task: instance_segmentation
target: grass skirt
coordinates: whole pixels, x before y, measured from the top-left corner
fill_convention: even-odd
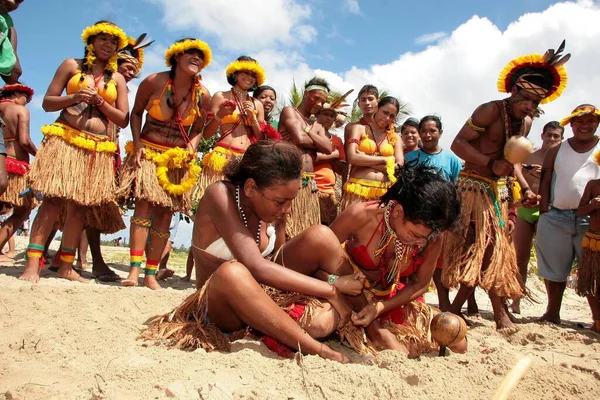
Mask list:
[[[36,156],[31,165],[29,180],[33,189],[44,193],[45,197],[50,197],[73,201],[84,206],[95,206],[115,200],[115,190],[114,152],[98,151],[92,151],[68,143],[63,137],[45,134],[46,136],[39,149]],[[52,124],[49,129],[63,130],[85,133],[70,128],[66,128],[61,124]]]
[[[17,160],[8,156],[6,158],[6,168],[8,180],[7,190],[0,196],[0,202],[11,204],[14,207],[29,209],[30,210],[34,208],[36,204],[35,199],[32,193],[30,193],[23,197],[19,197],[19,194],[28,188],[27,175],[29,168],[29,163]]]
[[[320,224],[320,213],[319,198],[316,192],[312,192],[311,183],[305,185],[303,178],[303,183],[297,195],[291,203],[291,209],[290,213],[287,217],[285,230],[287,238],[292,238],[305,230],[311,226]],[[314,173],[309,175],[314,177]]]
[[[391,332],[401,344],[405,346],[409,353],[409,357],[417,357],[425,353],[439,350],[438,344],[432,339],[430,327],[432,318],[440,311],[424,303],[416,300],[398,309],[394,310],[396,315],[400,312],[403,316],[402,322],[382,316],[378,318],[384,328]],[[375,346],[368,337],[364,328],[355,326],[351,324],[348,324],[340,330],[340,340],[349,344],[351,348],[360,354],[376,354],[378,351]]]
[[[119,176],[120,183],[116,193],[119,198],[132,198],[144,200],[152,204],[153,206],[166,208],[172,211],[179,211],[187,214],[191,209],[191,190],[181,195],[174,195],[165,191],[159,183],[156,171],[156,165],[154,161],[144,158],[141,161],[141,167],[137,168],[135,164],[135,155],[128,153]],[[189,172],[185,169],[173,169],[166,172],[170,181],[177,184],[183,180],[187,179]],[[159,153],[165,152],[146,144],[146,146]]]
[[[320,209],[320,213],[321,223],[329,225],[334,221],[338,214],[338,207],[339,205],[335,193],[330,193],[318,192],[319,203]]]
[[[199,201],[202,197],[207,187],[214,182],[225,179],[224,170],[231,161],[235,158],[241,158],[246,150],[236,148],[220,142],[218,142],[213,150],[205,155],[202,160],[203,169],[198,183],[193,192],[192,198],[196,201]]]
[[[588,231],[585,236],[582,243],[582,256],[578,266],[578,277],[576,290],[579,295],[584,296],[588,296],[589,295],[597,297],[600,295],[600,234]]]
[[[84,227],[97,230],[103,234],[112,234],[127,228],[123,220],[123,212],[115,201],[98,206],[88,207],[84,217]],[[56,229],[64,231],[64,228],[67,216],[66,209],[64,206],[55,225]]]
[[[343,212],[347,208],[355,203],[379,199],[386,193],[390,183],[386,181],[382,182],[365,179],[353,178],[349,178],[349,179],[344,186],[342,197],[340,204],[340,212]]]
[[[516,261],[515,249],[507,232],[508,211],[511,189],[502,181],[493,181],[477,175],[462,173],[456,185],[461,197],[461,215],[458,229],[453,232],[446,232],[443,263],[445,267],[442,277],[445,287],[456,287],[460,284],[473,287],[478,285],[487,291],[491,291],[501,297],[515,299],[524,296],[524,287]],[[486,249],[491,246],[492,252],[491,260],[487,269],[481,270]]]
[[[230,351],[230,342],[240,339],[247,336],[248,328],[237,331],[226,335],[208,320],[208,289],[210,282],[210,277],[202,288],[185,299],[181,305],[171,312],[151,319],[148,323],[148,327],[141,333],[140,338],[171,348],[191,350],[201,348],[207,351],[217,350],[222,351]],[[310,323],[315,307],[320,307],[321,303],[317,299],[294,293],[285,292],[262,285],[263,289],[280,308],[289,313],[298,303],[305,306],[303,315],[299,317],[298,322],[301,326]]]

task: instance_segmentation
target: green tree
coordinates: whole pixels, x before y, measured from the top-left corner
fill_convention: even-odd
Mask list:
[[[286,106],[290,106],[296,108],[299,106],[302,101],[303,95],[303,91],[298,88],[294,80],[287,99]],[[304,87],[305,83],[301,86]]]

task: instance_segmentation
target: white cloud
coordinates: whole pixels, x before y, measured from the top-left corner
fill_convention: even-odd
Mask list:
[[[296,0],[236,0],[218,1],[196,0],[181,0],[176,2],[169,0],[150,0],[162,6],[164,11],[163,24],[167,29],[182,30],[192,30],[217,36],[222,47],[232,50],[264,49],[279,44],[291,46],[312,41],[317,36],[317,30],[308,23],[311,12],[310,6]]]
[[[360,7],[358,1],[359,0],[346,0],[345,3],[346,9],[350,12],[354,14],[360,14]]]
[[[600,57],[595,45],[600,39],[600,6],[590,1],[554,4],[543,12],[523,15],[502,31],[489,20],[475,16],[458,27],[443,41],[416,53],[409,52],[386,64],[374,65],[367,68],[352,67],[342,72],[314,71],[332,81],[333,89],[341,91],[349,87],[357,89],[368,82],[397,95],[404,101],[409,102],[415,116],[420,117],[430,113],[440,114],[445,127],[441,145],[447,148],[468,117],[479,104],[506,97],[496,89],[497,77],[504,66],[513,58],[530,53],[542,53],[549,48],[556,48],[563,39],[567,38],[566,49],[573,56],[566,66],[569,76],[569,83],[563,96],[548,105],[541,105],[546,114],[534,122],[530,137],[536,143],[540,143],[539,134],[544,124],[552,120],[559,120],[570,113],[575,106],[582,103],[590,103],[600,106],[597,96],[600,91],[600,77],[597,73]],[[303,63],[301,71],[288,70],[282,78],[291,74],[299,82],[315,73]],[[276,81],[281,85],[291,86],[291,81]],[[567,128],[567,137],[572,132]]]
[[[404,53],[388,63],[364,68],[351,67],[344,71],[336,72],[314,69],[303,59],[300,49],[257,48],[250,55],[258,60],[267,71],[267,83],[275,87],[281,104],[287,96],[293,81],[299,86],[314,75],[323,76],[329,80],[334,90],[345,91],[351,88],[355,89],[349,100],[353,100],[357,90],[366,83],[371,83],[394,94],[409,104],[415,116],[421,117],[429,113],[441,115],[444,125],[443,146],[447,147],[477,105],[506,96],[497,92],[496,81],[500,71],[511,59],[524,54],[544,52],[548,48],[556,48],[563,38],[567,39],[567,51],[572,53],[572,58],[566,65],[569,75],[569,84],[564,95],[555,102],[542,106],[546,114],[534,122],[531,138],[539,143],[539,133],[546,122],[561,119],[580,103],[593,102],[600,90],[600,77],[595,70],[600,63],[600,55],[594,46],[600,39],[600,6],[590,1],[556,4],[542,12],[525,14],[502,31],[488,19],[474,16],[446,36],[445,40],[429,46],[424,51]],[[230,61],[216,54],[215,61],[203,74],[205,84],[212,93],[229,88],[224,76],[224,69]],[[147,56],[145,71],[164,70],[162,55],[164,45],[155,44]],[[287,6],[293,8],[295,3],[278,0],[274,4],[275,9],[286,15],[292,15],[292,11],[280,11]],[[222,27],[227,17],[223,17],[217,21]],[[210,8],[203,13],[214,12],[214,7]],[[571,21],[579,21],[575,26]]]
[[[437,42],[442,39],[446,37],[447,37],[447,33],[443,31],[437,31],[439,32],[435,32],[426,34],[420,36],[415,39],[415,44],[427,44]]]

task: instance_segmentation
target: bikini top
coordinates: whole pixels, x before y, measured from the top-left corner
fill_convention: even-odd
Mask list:
[[[170,82],[167,82],[164,87],[159,97],[152,100],[151,106],[147,109],[147,113],[155,120],[163,122],[168,120],[163,116],[161,105],[161,100]],[[189,126],[193,124],[198,116],[200,115],[200,111],[198,107],[198,99],[201,94],[196,90],[193,91],[195,92],[192,96],[193,106],[188,115],[184,118],[182,118],[182,126]]]
[[[117,98],[117,83],[112,79],[105,84],[102,77],[95,81],[95,86],[98,90],[98,94],[109,104],[114,104]],[[76,74],[71,77],[68,82],[66,88],[67,94],[73,94],[79,91],[80,89],[89,87],[88,77],[79,70],[77,70]]]
[[[372,259],[365,245],[359,245],[354,247],[345,247],[347,252],[352,258],[358,266],[367,271],[375,270],[379,270],[379,268]],[[416,254],[418,251],[418,247],[410,256],[410,261],[407,267],[400,274],[401,277],[406,277],[411,275],[416,272],[418,268],[422,263],[422,258]]]
[[[236,108],[233,112],[233,113],[222,118],[222,122],[221,123],[222,125],[229,124],[239,124],[241,121],[240,115],[238,109]],[[258,113],[256,109],[254,109],[254,113],[256,117]]]
[[[212,243],[205,249],[203,251],[219,259],[226,261],[230,261],[235,258],[231,251],[227,245],[223,238],[219,238]],[[261,254],[263,258],[271,254],[275,248],[276,234],[275,228],[271,225],[268,225],[266,231],[269,241],[267,246]]]
[[[362,136],[359,145],[359,151],[360,151],[368,155],[376,155],[378,154],[387,157],[394,156],[395,151],[393,145],[390,144],[388,139],[388,143],[381,145],[381,143],[388,137],[387,133],[378,144],[376,142],[368,136],[370,131],[374,138],[376,137],[372,131],[370,126],[366,124],[365,128],[365,132]]]
[[[344,246],[346,251],[360,268],[368,271],[379,270],[380,266],[376,265],[370,255],[367,248],[373,239],[381,224],[379,224],[375,229],[372,234],[366,245],[359,245],[352,247],[348,246],[348,240]],[[408,255],[410,261],[405,269],[400,272],[400,277],[405,277],[414,273],[422,263],[422,257],[418,255],[419,248],[417,246],[409,256]]]

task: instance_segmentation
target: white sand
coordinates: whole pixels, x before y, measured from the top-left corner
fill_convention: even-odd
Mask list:
[[[214,399],[386,399],[407,398],[430,399],[490,399],[511,367],[523,356],[532,357],[533,364],[510,397],[516,399],[597,399],[600,386],[600,335],[576,327],[575,322],[591,322],[587,303],[569,289],[563,304],[564,326],[538,325],[534,321],[545,309],[545,296],[537,279],[530,279],[529,289],[541,300],[541,304],[523,303],[521,331],[508,338],[496,333],[490,312],[491,306],[485,293],[478,291],[477,296],[483,316],[469,332],[469,353],[439,358],[433,353],[412,361],[397,353],[386,351],[373,358],[359,356],[337,344],[331,346],[348,354],[354,363],[343,365],[311,356],[304,357],[301,362],[279,358],[258,341],[246,340],[234,343],[230,354],[199,350],[192,352],[164,349],[135,339],[150,317],[170,311],[193,291],[192,284],[180,283],[178,277],[170,278],[167,289],[157,292],[142,288],[122,288],[113,284],[78,284],[60,280],[46,270],[40,284],[34,285],[16,280],[24,265],[20,262],[0,268],[0,399]],[[118,253],[126,261],[128,249],[106,248],[107,254]],[[18,238],[17,250],[22,252],[26,244],[25,238]],[[433,303],[437,302],[435,293],[429,293],[426,298]],[[117,265],[118,272],[124,276],[125,265]]]

